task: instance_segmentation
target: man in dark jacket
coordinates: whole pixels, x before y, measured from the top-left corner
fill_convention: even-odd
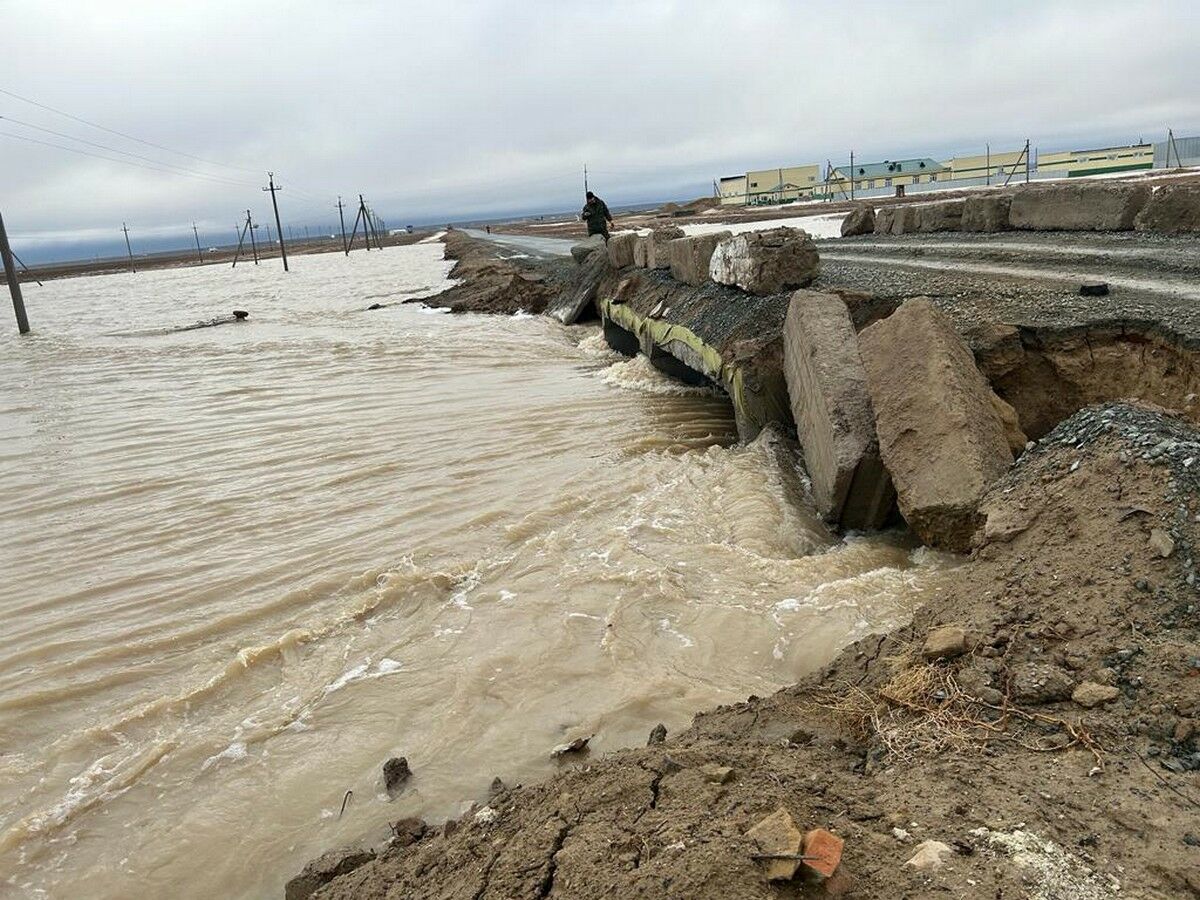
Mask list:
[[[608,225],[613,219],[605,202],[589,190],[586,195],[586,203],[582,210],[581,217],[587,224],[589,237],[596,234],[602,235],[606,242],[609,238]]]

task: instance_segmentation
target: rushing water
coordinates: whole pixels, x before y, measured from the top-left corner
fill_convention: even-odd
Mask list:
[[[594,327],[565,328],[542,317],[447,316],[412,305],[365,311],[368,304],[434,290],[446,279],[440,244],[297,258],[287,277],[274,266],[218,266],[66,280],[26,288],[35,335],[0,337],[0,622],[0,894],[63,897],[275,897],[306,860],[335,845],[382,838],[387,820],[414,813],[438,820],[483,797],[493,776],[524,783],[550,773],[549,748],[587,733],[598,751],[642,742],[657,721],[680,729],[698,708],[770,691],[823,662],[849,640],[904,619],[933,561],[895,535],[836,542],[810,514],[786,447],[767,439],[736,447],[726,401],[667,381],[644,362],[609,354]],[[381,762],[402,753],[416,773],[407,792],[389,804],[381,789]],[[251,311],[248,323],[169,334],[162,329],[224,314],[236,307]]]

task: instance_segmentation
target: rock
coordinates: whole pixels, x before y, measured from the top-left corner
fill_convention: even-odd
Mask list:
[[[873,206],[869,204],[860,204],[855,206],[842,222],[840,232],[842,237],[856,236],[871,233],[875,227],[875,212]]]
[[[756,841],[763,856],[800,856],[803,837],[785,808],[781,808],[760,821],[747,831],[747,836]],[[777,859],[767,858],[767,879],[772,881],[792,879],[801,863],[800,859]]]
[[[706,781],[716,784],[725,784],[732,780],[734,773],[733,767],[714,765],[704,765],[700,770]]]
[[[424,820],[418,817],[406,817],[390,824],[393,833],[392,846],[406,847],[418,842],[424,837],[428,830],[428,826]]]
[[[1147,203],[1135,220],[1135,228],[1139,231],[1154,231],[1168,233],[1200,232],[1200,185],[1194,184],[1165,185],[1156,189]]]
[[[651,731],[647,742],[647,746],[652,746],[664,743],[668,733],[666,726],[659,722]]]
[[[912,206],[915,221],[910,224],[916,231],[924,233],[960,230],[965,201],[960,199],[956,199]]]
[[[1089,681],[1085,681],[1079,684],[1071,694],[1071,699],[1079,705],[1089,708],[1115,700],[1120,694],[1118,687],[1108,685],[1104,685]]]
[[[1015,702],[1036,705],[1064,700],[1071,696],[1075,685],[1068,673],[1056,666],[1034,663],[1026,663],[1013,668],[1010,680],[1010,695]]]
[[[615,268],[622,268],[634,265],[634,248],[639,236],[636,232],[628,232],[611,236],[607,246],[610,264]]]
[[[1109,285],[1104,282],[1088,282],[1080,285],[1079,292],[1079,296],[1107,296],[1109,293]]]
[[[678,281],[694,286],[699,286],[709,280],[709,266],[711,258],[718,244],[732,236],[731,231],[679,238],[668,242],[671,275]]]
[[[994,408],[1003,425],[1008,445],[1014,456],[1018,456],[1024,449],[1029,439],[1021,429],[1017,412],[1011,405],[992,392],[990,396]]]
[[[383,766],[383,775],[385,788],[389,795],[396,793],[412,775],[409,765],[405,757],[394,757],[387,760]]]
[[[800,229],[781,227],[769,230],[748,232],[727,238],[718,244],[710,258],[708,275],[714,282],[734,286],[760,297],[806,286],[816,279],[819,269],[819,254],[808,234]]]
[[[891,475],[901,512],[918,536],[929,545],[966,552],[982,519],[977,506],[987,487],[1005,472],[1014,460],[1003,425],[992,400],[992,391],[975,364],[972,355],[944,314],[938,311],[927,298],[914,298],[904,303],[893,315],[864,329],[859,336],[860,355],[866,370],[882,460]]]
[[[922,651],[922,655],[926,660],[947,659],[955,658],[965,653],[967,649],[966,633],[962,627],[950,625],[936,627],[928,632]]]
[[[497,776],[493,778],[489,786],[488,795],[488,802],[491,803],[509,792],[508,788],[501,778]]]
[[[499,814],[495,809],[490,806],[485,806],[475,812],[473,820],[476,825],[483,826],[489,826],[495,823],[499,818]]]
[[[669,226],[654,229],[649,235],[640,235],[634,246],[634,265],[652,269],[657,268],[664,269],[670,267],[669,244],[672,240],[685,237],[685,232],[677,226]]]
[[[576,263],[581,264],[593,253],[606,248],[606,243],[602,235],[590,235],[589,237],[571,247],[571,254]]]
[[[1158,528],[1151,529],[1149,540],[1149,546],[1154,553],[1163,558],[1169,558],[1173,553],[1175,549],[1175,542],[1165,530]]]
[[[884,524],[895,502],[895,493],[881,459],[875,431],[874,414],[853,323],[845,303],[836,295],[802,290],[794,293],[789,305],[784,328],[784,371],[791,407],[818,511],[828,520],[849,529],[877,529]]]
[[[377,310],[384,308],[384,304],[377,302],[368,306],[366,309],[370,311]]]
[[[1028,529],[1037,515],[1036,511],[1023,510],[1008,502],[1003,502],[985,511],[984,538],[986,542],[1006,542]]]
[[[291,879],[285,886],[285,900],[305,900],[333,879],[350,872],[375,859],[375,853],[369,850],[351,849],[343,849],[328,852],[307,864],[298,876]]]
[[[564,324],[574,324],[593,306],[601,283],[611,270],[608,253],[594,253],[585,260],[581,267],[573,272],[568,288],[547,306],[546,314],[557,319]]]
[[[891,233],[897,207],[893,206],[884,206],[877,210],[875,214],[874,225],[874,233],[878,235],[885,235]]]
[[[976,196],[970,196],[965,199],[960,225],[961,230],[969,232],[995,232],[1008,230],[1012,195],[985,194]]]
[[[1012,228],[1025,230],[1120,231],[1132,229],[1137,216],[1150,199],[1150,188],[1146,185],[1115,182],[1079,180],[1064,184],[1023,186],[1015,192],[1010,205],[1009,223]]]
[[[1025,349],[1018,329],[1012,326],[994,322],[982,322],[969,329],[964,336],[976,359],[977,364],[987,380],[993,383],[1018,368],[1025,360]]]
[[[551,752],[552,758],[558,758],[568,754],[580,753],[586,750],[591,737],[589,736],[574,739],[566,743],[556,746]]]
[[[915,854],[903,865],[922,872],[935,870],[941,867],[945,857],[953,855],[954,851],[952,847],[942,842],[934,840],[926,840],[917,845]]]
[[[802,861],[806,868],[825,878],[832,877],[840,862],[843,852],[844,840],[823,829],[812,829],[805,834],[802,854],[808,858]]]

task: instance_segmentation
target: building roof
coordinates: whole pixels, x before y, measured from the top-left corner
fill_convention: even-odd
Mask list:
[[[881,162],[867,163],[856,163],[853,169],[853,178],[885,178],[900,175],[929,173],[945,171],[946,167],[931,158],[912,158],[900,160],[885,160]],[[850,172],[850,166],[843,166],[835,170],[845,178]]]

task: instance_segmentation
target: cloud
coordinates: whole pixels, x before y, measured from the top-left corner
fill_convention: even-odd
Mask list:
[[[585,162],[596,188],[613,203],[705,189],[719,175],[786,163],[920,154],[936,156],[1018,146],[1027,137],[1044,150],[1082,143],[1200,132],[1200,96],[1191,90],[1194,50],[1200,43],[1200,10],[1195,3],[1021,2],[794,3],[781,0],[662,2],[367,2],[75,2],[5,4],[6,31],[21,38],[7,46],[4,88],[129,134],[223,164],[216,167],[119,138],[0,95],[0,113],[221,179],[187,177],[113,163],[0,137],[9,179],[3,213],[17,236],[119,227],[122,220],[146,229],[190,227],[191,219],[226,231],[248,205],[266,221],[265,170],[279,173],[285,219],[298,225],[336,222],[335,196],[365,194],[386,219],[399,223],[505,210],[566,208],[578,202]],[[0,121],[0,130],[63,144],[62,139]]]

